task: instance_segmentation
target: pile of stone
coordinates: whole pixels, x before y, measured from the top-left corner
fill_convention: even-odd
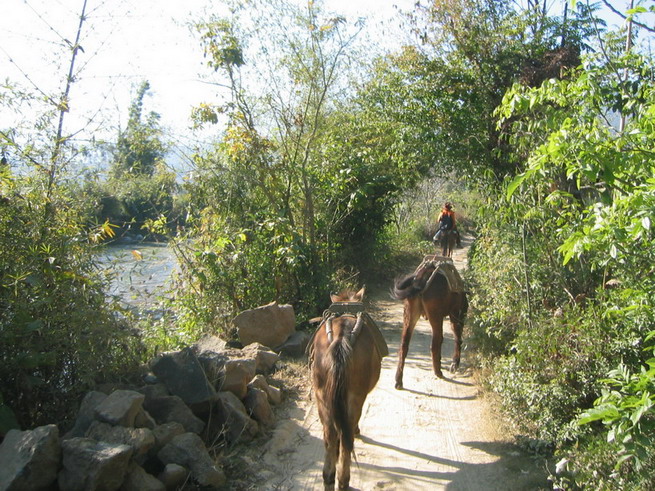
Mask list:
[[[279,359],[279,354],[258,342],[249,343],[243,349],[229,348],[220,338],[209,336],[190,347],[160,355],[150,363],[151,370],[141,387],[123,388],[106,393],[98,391],[89,392],[83,399],[74,427],[61,437],[57,425],[47,425],[28,431],[10,430],[0,446],[0,490],[47,489],[78,490],[155,490],[178,489],[188,482],[206,489],[218,489],[226,483],[226,477],[212,450],[225,443],[249,441],[275,422],[271,406],[280,403],[283,392],[268,383],[266,378]],[[284,339],[276,351],[302,350],[307,336],[298,336],[292,331],[281,335]],[[282,306],[272,304],[264,307],[278,312]],[[240,333],[248,331],[236,322]],[[268,335],[272,329],[263,329]]]

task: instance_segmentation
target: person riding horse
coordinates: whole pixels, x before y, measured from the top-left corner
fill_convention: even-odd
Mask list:
[[[446,201],[437,220],[438,224],[438,229],[432,241],[439,242],[443,234],[453,233],[457,240],[457,246],[461,248],[461,241],[459,232],[457,228],[454,211],[452,211],[452,204]]]

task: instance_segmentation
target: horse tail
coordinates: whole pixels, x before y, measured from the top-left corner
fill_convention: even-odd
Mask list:
[[[350,425],[350,419],[348,415],[348,405],[349,367],[352,354],[352,347],[348,336],[343,335],[343,331],[332,343],[328,349],[326,360],[327,364],[326,396],[325,400],[328,407],[328,412],[333,418],[333,424],[339,435],[343,446],[348,452],[352,452],[354,447],[354,430]]]
[[[434,268],[428,268],[395,280],[393,289],[391,291],[391,297],[397,300],[402,300],[414,297],[422,293],[425,288],[428,279]]]

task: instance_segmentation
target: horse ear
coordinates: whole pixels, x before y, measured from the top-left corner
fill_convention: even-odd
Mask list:
[[[364,298],[365,292],[365,287],[362,287],[355,295],[354,297],[356,301],[362,302]]]

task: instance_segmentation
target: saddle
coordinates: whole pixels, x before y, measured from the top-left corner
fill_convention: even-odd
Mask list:
[[[418,286],[425,281],[424,285],[420,286],[421,291],[426,289],[431,283],[437,274],[443,275],[446,279],[450,290],[457,293],[466,292],[464,282],[454,264],[452,258],[438,255],[426,255],[421,263],[415,270],[415,282]],[[428,271],[431,267],[435,267],[427,279],[425,277]]]
[[[347,316],[356,318],[355,325],[350,333],[348,333],[352,346],[356,343],[357,339],[363,328],[368,328],[373,337],[376,349],[381,358],[386,357],[389,353],[387,344],[379,328],[375,322],[365,310],[362,302],[333,302],[329,308],[324,311],[320,324],[314,332],[309,341],[306,351],[309,357],[310,363],[313,358],[313,344],[316,334],[322,325],[325,324],[328,337],[331,343],[332,337],[332,329],[331,324],[334,319],[341,316]]]

